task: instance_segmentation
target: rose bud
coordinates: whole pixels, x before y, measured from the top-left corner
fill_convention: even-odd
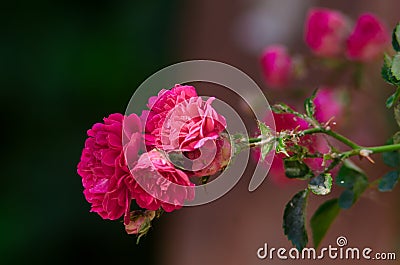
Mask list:
[[[315,54],[324,57],[332,57],[341,53],[344,49],[346,38],[349,32],[348,20],[344,15],[337,11],[324,8],[313,8],[308,13],[305,24],[305,33],[304,37],[306,43]]]
[[[360,16],[357,21],[354,29],[347,41],[347,57],[352,60],[363,61],[368,61],[373,59],[381,55],[389,43],[390,36],[388,31],[384,25],[378,18],[371,14],[367,13]]]
[[[339,93],[332,89],[326,87],[322,87],[324,88],[319,89],[316,96],[314,100],[315,108],[315,117],[319,122],[323,123],[327,122],[331,119],[335,119],[335,121],[339,121],[343,114],[343,101]]]
[[[125,229],[128,234],[143,234],[147,233],[151,226],[150,224],[153,219],[154,219],[155,215],[155,211],[145,211],[145,212],[138,210],[140,211],[132,211],[130,214],[130,221],[129,223],[125,225]]]
[[[293,61],[287,50],[285,46],[279,45],[273,45],[267,47],[262,54],[261,59],[261,64],[264,77],[266,82],[269,87],[274,88],[281,88],[287,86],[292,78],[293,74]]]

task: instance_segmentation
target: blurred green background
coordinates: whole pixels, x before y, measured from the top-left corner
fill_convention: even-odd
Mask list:
[[[158,235],[154,235],[136,246],[134,237],[126,235],[122,223],[103,221],[97,214],[89,213],[90,207],[83,197],[80,177],[75,172],[86,135],[86,130],[112,112],[123,112],[135,88],[152,73],[174,62],[171,47],[174,43],[173,18],[179,10],[174,1],[127,1],[16,1],[2,2],[1,14],[2,34],[0,45],[0,63],[2,96],[1,113],[3,118],[2,173],[0,199],[0,264],[79,264],[84,263],[107,264],[135,263],[145,259],[147,265],[153,262],[153,255],[148,255]]]

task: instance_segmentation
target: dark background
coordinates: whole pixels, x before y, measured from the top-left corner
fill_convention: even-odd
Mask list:
[[[273,42],[281,42],[298,51],[307,50],[301,42],[302,23],[307,9],[313,5],[337,8],[355,18],[363,11],[376,12],[391,28],[398,19],[398,1],[305,1],[295,7],[291,1],[210,1],[120,1],[13,1],[1,3],[0,79],[2,92],[0,108],[2,117],[2,161],[0,201],[0,264],[175,264],[258,264],[254,251],[267,240],[282,244],[288,244],[281,230],[281,214],[284,204],[299,187],[280,188],[267,184],[252,194],[247,192],[248,179],[222,199],[210,205],[187,209],[164,217],[137,247],[134,237],[126,235],[121,222],[104,221],[94,213],[89,213],[90,206],[83,198],[81,180],[76,171],[87,130],[94,123],[114,112],[123,112],[133,92],[148,76],[168,65],[187,59],[214,59],[231,64],[243,70],[262,85],[258,56],[264,46]],[[337,222],[326,242],[333,242],[337,235],[346,234],[357,246],[372,245],[390,251],[399,250],[399,198],[398,189],[392,194],[369,194],[366,201],[343,215]],[[385,98],[390,92],[376,74],[379,69],[379,63],[371,67],[375,74],[371,84],[378,84],[379,90],[372,88],[356,102],[354,119],[362,126],[352,122],[345,129],[349,134],[369,144],[381,144],[394,130],[391,114],[383,110],[365,115],[370,108],[372,100]],[[279,21],[265,23],[259,32],[259,41],[247,45],[251,40],[245,18],[260,16],[259,12],[265,12],[266,17],[281,13]],[[285,99],[284,94],[271,92],[270,101]],[[386,170],[379,162],[377,167],[365,166],[378,174]],[[288,23],[293,14],[298,14],[298,21]],[[274,31],[286,30],[282,37]],[[256,6],[265,2],[264,11]]]
[[[2,1],[0,18],[2,29],[0,48],[2,133],[2,162],[0,202],[0,264],[107,264],[119,264],[123,262],[151,264],[155,258],[151,253],[153,242],[159,236],[153,235],[136,247],[134,237],[126,235],[121,222],[105,222],[97,215],[89,212],[90,206],[83,198],[81,180],[76,171],[87,130],[94,123],[114,112],[123,113],[130,98],[136,87],[154,72],[176,61],[173,50],[175,35],[173,18],[178,15],[179,9],[175,1]]]

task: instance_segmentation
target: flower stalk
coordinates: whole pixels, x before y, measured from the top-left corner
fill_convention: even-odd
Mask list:
[[[396,151],[400,150],[400,143],[396,144],[385,145],[370,147],[364,147],[359,145],[341,134],[325,128],[319,127],[307,129],[296,133],[292,132],[287,135],[291,138],[296,137],[301,137],[305,135],[309,135],[321,133],[329,136],[341,142],[346,145],[352,149],[348,151],[337,153],[336,152],[332,154],[332,158],[338,158],[341,160],[343,160],[356,155],[363,157],[369,158],[370,154],[382,153]],[[283,137],[274,137],[272,140],[270,135],[267,142],[264,137],[250,138],[248,141],[250,147],[257,147],[261,146],[265,144],[269,144],[274,141],[277,141]]]

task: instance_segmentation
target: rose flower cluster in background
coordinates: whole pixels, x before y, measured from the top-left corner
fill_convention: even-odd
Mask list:
[[[358,62],[367,62],[379,58],[390,43],[390,36],[389,32],[380,19],[369,13],[361,14],[353,27],[350,19],[338,11],[322,8],[315,8],[308,11],[304,29],[304,38],[305,42],[315,56],[322,58],[336,60],[340,59]],[[288,87],[291,81],[299,76],[297,72],[303,73],[305,69],[297,69],[303,67],[308,64],[300,57],[296,57],[295,61],[285,46],[276,44],[266,47],[261,57],[261,63],[266,84],[273,89],[280,89]]]
[[[261,56],[261,65],[264,79],[268,89],[291,90],[297,89],[291,87],[292,81],[303,78],[308,71],[307,67],[311,68],[316,65],[327,68],[328,65],[335,72],[349,66],[358,70],[361,64],[381,58],[390,41],[390,34],[382,22],[375,15],[368,13],[361,14],[355,23],[345,15],[338,11],[324,8],[312,8],[308,12],[304,26],[304,41],[312,52],[310,56],[296,55],[292,56],[284,45],[276,44],[266,47]],[[347,84],[336,84],[335,86],[324,84],[322,80],[314,101],[316,110],[315,117],[318,122],[335,124],[342,121],[347,93],[346,89]],[[273,113],[277,131],[281,131],[298,129],[302,130],[310,128],[310,124],[295,115],[285,113],[281,114]],[[280,154],[275,157],[269,174],[272,181],[278,184],[286,184],[294,181],[286,178],[282,159],[284,154]],[[300,143],[316,152],[325,153],[329,148],[327,142],[320,137],[314,136]],[[306,159],[307,164],[314,170],[322,170],[322,158]],[[254,150],[255,158],[259,160],[259,150]],[[272,117],[266,117],[266,122],[270,121]]]

